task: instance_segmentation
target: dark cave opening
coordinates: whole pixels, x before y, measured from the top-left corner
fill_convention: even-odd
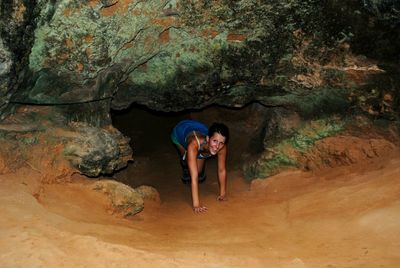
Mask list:
[[[180,112],[165,112],[155,111],[143,106],[135,104],[123,111],[112,111],[112,121],[114,126],[130,139],[130,144],[133,151],[133,161],[129,163],[127,168],[114,174],[114,179],[134,187],[145,184],[152,186],[159,190],[162,196],[167,196],[174,191],[172,186],[181,184],[181,173],[177,151],[170,138],[171,131],[178,122],[185,119],[194,119],[202,122],[209,126],[214,122],[221,122],[229,126],[231,138],[228,145],[227,172],[240,172],[241,165],[246,158],[259,152],[263,147],[263,126],[268,109],[257,103],[253,103],[241,108],[231,108],[213,105],[200,110],[187,110]],[[213,185],[217,183],[216,174],[216,162],[213,158],[206,163],[207,180]]]

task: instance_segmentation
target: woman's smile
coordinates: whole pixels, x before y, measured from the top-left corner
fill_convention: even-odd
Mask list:
[[[212,155],[215,155],[222,149],[225,144],[225,137],[218,133],[216,133],[211,137],[209,139],[209,150]]]

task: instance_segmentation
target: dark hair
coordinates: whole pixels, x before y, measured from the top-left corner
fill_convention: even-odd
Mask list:
[[[221,123],[213,123],[209,128],[208,132],[208,136],[210,137],[213,136],[214,133],[218,133],[225,137],[225,143],[227,144],[229,140],[229,129],[225,124]]]

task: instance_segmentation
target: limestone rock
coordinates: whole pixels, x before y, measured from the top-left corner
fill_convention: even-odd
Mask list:
[[[272,147],[271,138],[279,131],[283,140],[294,135],[298,115],[309,120],[344,114],[362,112],[377,118],[382,117],[392,120],[399,120],[398,48],[400,44],[398,1],[390,0],[340,2],[335,0],[319,1],[286,0],[278,1],[157,1],[111,0],[91,1],[71,0],[1,1],[0,8],[0,120],[20,105],[33,104],[59,107],[66,116],[76,116],[78,122],[87,122],[84,118],[94,118],[95,123],[77,127],[78,137],[66,138],[65,155],[80,172],[89,176],[108,174],[126,165],[132,153],[125,137],[103,126],[110,124],[110,109],[122,110],[134,103],[159,111],[180,111],[188,109],[200,109],[215,104],[230,107],[242,107],[254,101],[272,109],[279,107],[289,110],[287,115],[279,116],[280,110],[269,124],[264,124],[265,136],[263,147]],[[265,154],[265,159],[276,162],[266,170],[274,169],[279,164],[294,165],[290,157]],[[384,75],[378,64],[387,72],[384,84],[380,82]],[[77,113],[76,105],[83,106]],[[103,107],[100,116],[97,107]],[[305,147],[295,141],[296,146]],[[306,143],[311,140],[300,138]]]
[[[93,189],[102,192],[107,195],[110,201],[112,207],[116,212],[121,213],[125,216],[129,216],[134,215],[142,211],[144,207],[144,203],[143,199],[142,194],[138,191],[122,183],[116,181],[110,180],[100,180],[94,184]]]
[[[29,54],[33,43],[34,38],[33,33],[35,28],[34,26],[35,22],[34,21],[36,15],[36,1],[31,1],[18,0],[14,1],[1,1],[0,6],[0,115],[2,115],[8,106],[13,95],[17,90],[21,82],[20,77],[27,63]]]
[[[211,104],[217,104],[234,107],[241,107],[253,101],[258,101],[271,106],[302,106],[303,101],[313,101],[305,97],[311,93],[309,84],[317,92],[327,84],[341,81],[342,72],[337,67],[330,71],[334,61],[338,67],[345,67],[342,59],[348,51],[343,51],[334,44],[330,47],[319,47],[322,42],[342,39],[343,43],[356,33],[347,33],[348,23],[358,23],[357,28],[365,35],[369,19],[360,5],[355,3],[337,4],[335,0],[327,3],[315,1],[304,2],[296,0],[252,2],[242,1],[235,3],[220,1],[213,4],[188,1],[171,1],[167,3],[154,0],[137,2],[108,0],[96,1],[64,0],[54,1],[40,0],[28,7],[28,1],[14,1],[12,9],[24,19],[21,23],[15,17],[3,19],[5,31],[10,33],[6,49],[11,50],[11,44],[23,45],[23,52],[29,52],[29,64],[21,65],[17,91],[13,94],[12,101],[22,103],[55,104],[86,103],[109,98],[113,109],[123,109],[134,103],[142,104],[154,110],[171,111],[205,107]],[[30,38],[34,29],[34,43],[24,43],[18,34],[29,23],[34,25],[26,35]],[[319,83],[303,83],[295,77],[318,78]],[[352,20],[355,10],[365,16]],[[19,60],[11,56],[12,64]],[[337,14],[344,13],[339,22]]]
[[[129,138],[125,137],[117,130],[113,128],[108,129],[90,126],[83,124],[75,124],[76,136],[70,137],[63,153],[65,158],[69,160],[71,164],[83,174],[90,176],[95,177],[101,174],[110,174],[126,166],[128,161],[132,159],[132,150],[129,145]]]
[[[158,191],[153,187],[145,185],[142,185],[134,189],[142,196],[142,198],[146,201],[150,201],[158,203],[160,202],[160,197]]]

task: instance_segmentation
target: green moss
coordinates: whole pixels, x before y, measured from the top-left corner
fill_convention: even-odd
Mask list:
[[[277,170],[284,167],[295,166],[297,165],[297,161],[287,155],[283,154],[279,154],[275,155],[270,159],[267,157],[268,153],[264,153],[259,160],[252,164],[244,167],[244,174],[247,179],[261,178],[265,178],[270,176],[276,174]]]
[[[20,138],[20,140],[21,142],[26,144],[29,145],[37,144],[38,142],[38,137],[32,136],[34,137],[24,137]]]
[[[315,142],[324,138],[335,135],[344,130],[345,123],[336,118],[329,118],[324,119],[309,121],[300,128],[297,131],[293,136],[276,144],[271,148],[266,149],[256,161],[244,165],[243,170],[245,177],[250,180],[256,178],[265,178],[274,175],[280,170],[284,169],[291,166],[296,168],[298,161],[295,156],[297,153],[305,152],[313,146]]]
[[[299,130],[294,136],[287,140],[282,143],[287,143],[291,145],[295,149],[301,151],[305,151],[309,148],[314,145],[315,142],[322,139],[327,137],[332,136],[340,132],[344,129],[344,123],[339,121],[326,119],[317,120],[313,121],[309,124],[308,124],[303,128]]]

